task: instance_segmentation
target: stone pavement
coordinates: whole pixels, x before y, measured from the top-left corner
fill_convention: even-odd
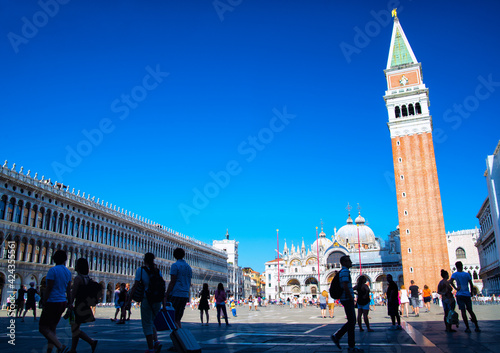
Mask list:
[[[337,306],[334,319],[320,317],[320,310],[316,308],[290,309],[286,307],[271,306],[250,312],[247,307],[237,307],[238,318],[230,317],[230,327],[220,326],[216,323],[216,311],[210,310],[210,326],[201,326],[199,319],[199,311],[187,307],[182,326],[190,329],[200,344],[203,352],[231,353],[292,352],[297,353],[340,352],[330,340],[330,334],[339,328],[345,322],[343,309]],[[390,320],[386,313],[386,307],[376,307],[375,311],[370,312],[372,327],[376,332],[361,332],[356,328],[356,345],[369,353],[458,352],[462,353],[475,352],[500,352],[500,305],[489,305],[473,306],[480,321],[481,333],[463,333],[464,327],[463,322],[456,333],[448,334],[444,332],[442,309],[433,305],[430,313],[421,313],[420,317],[404,318],[403,331],[389,331]],[[108,319],[114,315],[114,308],[98,308],[96,322],[82,326],[83,330],[99,341],[97,352],[122,352],[141,353],[145,351],[146,346],[139,318],[139,310],[132,309],[132,319],[124,325],[116,325]],[[6,316],[6,311],[0,311],[0,352],[45,353],[46,342],[38,331],[38,324],[29,313],[24,322],[15,321],[15,346],[8,343],[9,339],[6,335],[8,331],[9,320]],[[66,320],[61,319],[57,333],[63,343],[69,345],[71,338],[69,326]],[[171,345],[167,332],[162,332],[159,337],[163,344],[162,352],[166,352]],[[90,346],[81,340],[78,347],[78,353],[90,353]],[[341,340],[343,351],[347,353],[347,336]]]

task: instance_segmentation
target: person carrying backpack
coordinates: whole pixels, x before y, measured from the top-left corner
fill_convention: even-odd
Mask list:
[[[340,340],[346,332],[348,335],[348,352],[365,352],[361,349],[355,347],[355,333],[356,317],[354,303],[354,293],[349,269],[352,267],[352,262],[349,255],[345,255],[340,258],[340,263],[342,268],[338,275],[338,280],[342,289],[342,293],[340,297],[341,304],[344,308],[346,316],[348,321],[338,331],[331,335],[332,342],[334,342],[338,349],[342,349],[340,345]],[[334,285],[335,277],[331,284]],[[333,298],[335,297],[334,293],[331,293]]]
[[[164,297],[164,292],[165,284],[160,271],[156,267],[154,261],[155,257],[153,253],[148,252],[144,256],[144,266],[140,267],[136,272],[134,284],[130,291],[130,295],[126,304],[128,305],[133,298],[137,298],[135,292],[142,288],[144,291],[140,307],[142,327],[148,346],[146,353],[156,353],[160,352],[162,345],[158,340],[156,329],[153,322],[161,308]],[[163,293],[160,291],[163,286]]]
[[[83,258],[79,258],[76,262],[75,268],[77,275],[74,279],[71,295],[70,310],[73,310],[75,319],[71,324],[72,338],[72,343],[70,353],[74,353],[78,344],[79,339],[82,339],[91,345],[92,352],[95,352],[98,341],[92,339],[84,332],[80,328],[80,324],[85,323],[94,322],[95,320],[91,307],[96,304],[96,298],[93,298],[94,295],[90,287],[92,282],[88,275],[89,271],[89,267],[87,259]]]
[[[447,321],[448,314],[450,311],[454,311],[456,305],[452,290],[453,290],[449,282],[448,283],[449,278],[449,274],[446,270],[442,269],[441,272],[441,276],[443,279],[438,283],[437,293],[441,296],[442,300],[442,304],[444,312],[444,319],[446,330],[446,332],[456,332],[456,330],[452,329],[452,325]]]

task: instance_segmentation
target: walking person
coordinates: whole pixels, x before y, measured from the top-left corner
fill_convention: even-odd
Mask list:
[[[430,288],[426,285],[424,285],[423,292],[423,299],[424,305],[427,310],[427,312],[430,312],[430,304],[432,299],[431,295],[432,295]]]
[[[66,252],[62,250],[57,250],[52,257],[52,261],[55,263],[55,267],[50,268],[47,274],[46,279],[47,286],[44,295],[43,308],[39,322],[39,332],[48,340],[47,353],[51,353],[54,346],[57,348],[57,353],[67,353],[70,349],[62,344],[57,337],[56,332],[57,325],[71,298],[71,272],[66,268],[65,264],[67,260]]]
[[[321,316],[322,318],[326,318],[326,312],[328,301],[328,295],[327,291],[324,290],[321,294],[319,300],[319,304],[321,311]]]
[[[171,280],[166,292],[166,298],[171,302],[173,307],[175,310],[175,321],[178,328],[181,328],[181,320],[183,316],[185,308],[189,298],[192,274],[192,270],[191,268],[184,259],[185,255],[185,251],[181,248],[176,248],[172,254],[177,261],[172,265],[170,270]]]
[[[25,305],[25,310],[21,320],[23,323],[26,314],[30,309],[33,310],[34,320],[37,321],[36,314],[36,298],[37,294],[39,297],[38,291],[34,288],[35,284],[35,282],[30,282],[30,287],[27,291],[27,299]]]
[[[248,299],[249,311],[253,310],[252,309],[253,301],[251,294]]]
[[[210,294],[208,286],[208,284],[204,282],[202,290],[200,294],[200,299],[199,303],[198,308],[200,312],[200,318],[202,326],[204,325],[203,318],[203,314],[205,311],[206,319],[206,326],[210,325],[209,324],[209,308],[210,310],[209,302]]]
[[[98,341],[92,339],[84,332],[80,328],[81,324],[84,323],[94,322],[95,320],[91,306],[95,306],[95,300],[89,297],[88,285],[90,281],[88,274],[89,272],[89,267],[87,259],[83,258],[79,258],[76,262],[75,268],[77,275],[73,281],[72,294],[71,298],[74,300],[74,304],[70,301],[69,306],[70,310],[73,310],[75,319],[71,324],[72,342],[70,353],[76,353],[76,348],[80,338],[86,342],[91,346],[92,352],[95,352]]]
[[[140,307],[142,328],[145,336],[148,348],[144,353],[159,353],[161,350],[162,344],[158,341],[157,332],[153,322],[161,308],[162,304],[165,294],[160,295],[162,298],[153,298],[147,295],[151,286],[153,288],[152,278],[159,278],[158,280],[163,281],[161,273],[154,263],[155,255],[149,252],[144,255],[143,266],[137,269],[134,283],[130,292],[130,302],[134,296],[135,292],[142,281],[144,288],[144,295]]]
[[[217,319],[219,326],[221,326],[221,322],[220,318],[221,316],[221,312],[223,313],[226,324],[226,326],[230,326],[230,325],[228,321],[228,317],[226,307],[226,303],[227,297],[222,283],[219,283],[217,289],[214,294],[214,296],[216,301],[217,315]]]
[[[387,303],[388,315],[390,316],[392,324],[391,330],[402,330],[399,309],[398,289],[397,285],[393,280],[391,273],[387,275],[388,286],[386,294],[387,294]],[[397,320],[397,325],[395,324]]]
[[[470,274],[466,272],[463,272],[463,264],[461,261],[457,261],[455,265],[457,269],[457,272],[453,273],[451,277],[450,282],[451,286],[456,290],[456,299],[457,303],[462,315],[462,318],[465,324],[466,328],[465,332],[469,333],[471,332],[468,321],[467,316],[467,311],[471,317],[471,321],[474,323],[476,332],[480,332],[477,319],[475,314],[472,309],[471,293],[473,290],[473,284],[472,279]],[[457,282],[455,287],[454,281]]]
[[[358,311],[357,320],[360,331],[364,331],[362,324],[362,319],[363,317],[368,332],[373,332],[374,330],[370,328],[369,317],[368,319],[368,314],[370,310],[370,289],[367,284],[367,280],[365,276],[361,275],[358,279],[357,285],[355,286],[354,290],[357,291],[357,303]]]
[[[120,283],[120,288],[118,292],[118,297],[115,301],[115,307],[117,307],[117,313],[119,310],[120,314],[120,320],[116,323],[119,324],[125,324],[126,308],[128,304],[127,302],[126,304],[127,298],[127,294],[126,287],[125,283]],[[116,312],[115,314],[115,321],[116,319]],[[116,302],[117,299],[117,304]]]
[[[350,269],[352,266],[352,262],[349,255],[345,255],[340,258],[340,263],[342,268],[339,274],[340,285],[343,289],[340,301],[344,308],[347,319],[347,322],[338,331],[331,335],[332,342],[334,342],[338,349],[342,349],[340,345],[340,340],[346,332],[348,335],[348,352],[364,352],[364,350],[355,347],[355,332],[356,318],[354,304],[354,293],[351,280]]]
[[[18,291],[17,290],[16,307],[17,307],[16,314],[16,318],[22,318],[21,321],[22,323],[24,320],[22,316],[25,304],[25,299],[24,297],[27,292],[24,285],[21,285]]]
[[[115,287],[114,298],[114,304],[116,309],[114,317],[115,318],[110,320],[112,321],[116,321],[117,320],[117,316],[120,312],[120,318],[121,316],[122,304],[120,304],[120,300],[121,284],[119,283],[117,283]]]
[[[400,294],[399,292],[400,299],[401,315],[404,316],[406,311],[406,317],[409,317],[409,303],[408,290],[406,290],[404,285],[401,285]]]
[[[126,317],[126,312],[128,312],[128,316],[125,321],[129,321],[131,316],[131,306],[132,306],[130,298],[130,283],[126,283],[125,287],[126,293],[125,307],[124,308],[125,313],[124,318]],[[94,308],[94,315],[95,313],[95,306]]]
[[[414,280],[410,280],[411,286],[409,287],[410,295],[410,306],[411,304],[413,310],[413,314],[415,314],[415,317],[419,317],[419,308],[420,302],[419,298],[420,292],[419,287],[415,284]]]
[[[438,283],[437,294],[441,295],[443,309],[444,311],[444,320],[446,332],[455,332],[457,331],[452,329],[452,325],[448,323],[447,318],[449,311],[455,309],[455,300],[452,292],[453,288],[451,286],[449,282],[449,276],[448,272],[443,269],[442,268],[441,273],[442,280]]]

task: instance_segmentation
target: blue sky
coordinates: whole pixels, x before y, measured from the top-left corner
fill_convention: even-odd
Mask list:
[[[229,228],[230,237],[239,241],[240,264],[262,272],[265,261],[275,258],[276,228],[280,228],[280,242],[312,244],[321,219],[328,237],[345,223],[347,202],[360,209],[377,236],[386,237],[398,224],[388,117],[383,98],[387,87],[384,75],[392,30],[391,8],[398,7],[398,17],[417,58],[422,64],[424,81],[430,91],[436,158],[447,232],[478,226],[476,215],[487,194],[484,173],[486,156],[493,153],[499,139],[498,105],[500,89],[498,1],[486,1],[479,6],[470,1],[323,1],[243,1],[239,0],[201,1],[0,1],[0,23],[2,63],[0,84],[2,137],[0,157],[32,171],[123,208],[210,244],[215,239],[222,239]]]

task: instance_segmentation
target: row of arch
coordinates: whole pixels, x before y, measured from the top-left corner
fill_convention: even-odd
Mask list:
[[[411,103],[407,105],[397,106],[395,108],[395,117],[397,118],[415,115],[418,115],[422,114],[420,102],[419,104],[418,102],[414,104]]]
[[[0,200],[0,220],[3,220],[74,237],[77,238],[143,254],[147,251],[152,251],[158,258],[173,259],[173,250],[179,245],[167,239],[153,236],[146,237],[126,232],[88,220],[83,217],[75,216],[13,197],[9,199],[7,195],[1,195]],[[215,270],[224,271],[226,262],[222,257],[217,261],[213,261],[213,257],[195,248],[188,248],[186,252],[186,260],[196,267],[206,267]]]

